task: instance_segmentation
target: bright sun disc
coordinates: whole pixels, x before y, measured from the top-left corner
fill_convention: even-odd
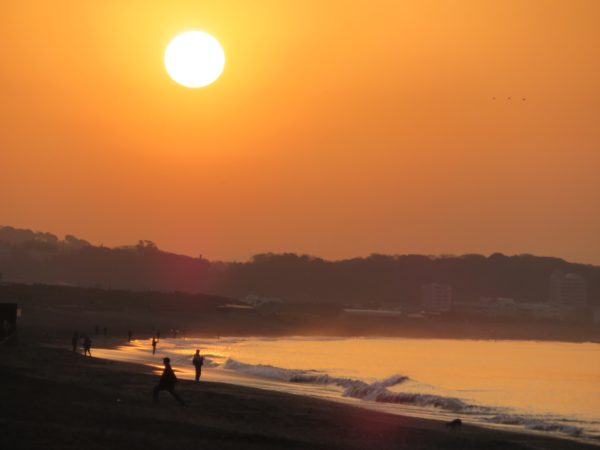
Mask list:
[[[215,81],[222,73],[225,63],[225,54],[219,42],[209,34],[199,31],[188,31],[177,36],[171,40],[166,49],[164,57],[164,62],[167,72],[174,81],[186,87],[195,88],[206,86]]]

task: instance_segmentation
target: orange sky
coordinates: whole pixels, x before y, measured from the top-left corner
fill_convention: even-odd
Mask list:
[[[216,259],[242,259],[263,251],[293,251],[334,258],[381,253],[535,253],[600,265],[600,1],[331,1],[138,1],[104,0],[100,2],[6,0],[0,3],[0,168],[0,224],[79,236],[98,244],[117,245],[148,238],[167,250]],[[192,27],[212,33],[224,46],[228,63],[221,78],[209,87],[193,90],[177,85],[167,75],[162,62],[164,49],[173,36]]]

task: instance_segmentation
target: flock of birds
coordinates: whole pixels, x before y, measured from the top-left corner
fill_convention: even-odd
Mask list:
[[[521,98],[522,101],[526,101],[527,99],[524,97]],[[492,100],[497,100],[497,97],[493,96],[495,97],[492,97]],[[509,100],[512,100],[512,97],[508,97],[505,99]]]

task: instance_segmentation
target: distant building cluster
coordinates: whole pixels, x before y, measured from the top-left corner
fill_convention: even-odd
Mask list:
[[[600,307],[590,307],[588,300],[587,283],[581,275],[572,273],[565,273],[556,269],[551,275],[549,281],[549,294],[547,299],[540,299],[529,301],[516,301],[512,298],[504,297],[482,297],[476,300],[453,301],[453,291],[451,285],[434,282],[421,286],[421,306],[424,314],[437,314],[451,312],[461,314],[470,314],[482,317],[495,318],[519,318],[528,317],[539,319],[566,321],[581,320],[585,318],[595,323],[600,323]]]
[[[422,306],[425,311],[432,312],[445,312],[452,309],[452,286],[434,282],[422,286],[421,291]]]
[[[549,290],[549,303],[560,306],[583,307],[587,306],[588,302],[587,295],[587,287],[585,279],[581,275],[570,273],[565,274],[557,269],[551,276]]]
[[[518,309],[517,304],[514,299],[502,297],[483,297],[479,299],[478,311],[482,314],[489,317],[512,317],[517,315],[517,311]]]
[[[471,306],[471,311],[483,316],[493,318],[507,318],[530,317],[536,319],[546,319],[559,320],[568,318],[563,309],[545,302],[516,302],[513,298],[495,297],[482,297],[476,304]]]
[[[400,317],[411,320],[434,318],[453,320],[457,318],[501,320],[523,320],[532,319],[565,322],[575,322],[600,324],[600,306],[594,306],[588,300],[587,281],[579,274],[554,271],[548,279],[549,292],[548,297],[533,299],[517,299],[501,296],[485,296],[478,299],[454,299],[453,285],[437,282],[421,285],[420,300],[416,309],[414,304],[400,307],[382,306],[375,309],[366,309],[356,304],[344,309],[345,314],[353,316],[396,318]],[[264,299],[254,296],[248,296],[243,302],[257,306],[272,299]]]
[[[272,298],[262,297],[255,295],[248,295],[239,301],[246,304],[254,308],[259,308],[266,305],[271,304],[275,304],[273,303],[280,304],[284,302],[279,298]]]

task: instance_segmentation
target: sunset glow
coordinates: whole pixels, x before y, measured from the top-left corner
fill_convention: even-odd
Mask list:
[[[79,236],[98,244],[119,245],[150,238],[165,250],[217,259],[243,259],[263,251],[289,251],[337,259],[379,253],[528,253],[560,256],[574,261],[600,263],[600,207],[600,186],[599,79],[600,1],[512,1],[500,2],[406,2],[274,2],[72,2],[59,9],[51,2],[5,2],[0,9],[1,48],[5,65],[0,73],[2,166],[2,224]],[[187,89],[174,82],[165,71],[164,52],[172,38],[187,30],[202,30],[217,38],[226,51],[227,65],[220,79],[205,88]]]
[[[225,63],[225,54],[219,42],[213,37],[206,33],[198,31],[190,31],[179,35],[170,42],[166,50],[164,59],[166,70],[175,81],[184,86],[192,88],[202,87],[213,83],[222,73]]]
[[[147,450],[200,448],[252,450],[293,448],[428,450],[452,448],[497,450],[546,449],[588,450],[600,441],[600,0],[102,0],[0,0],[0,168],[0,384],[2,388],[0,448],[129,449],[137,442]]]

